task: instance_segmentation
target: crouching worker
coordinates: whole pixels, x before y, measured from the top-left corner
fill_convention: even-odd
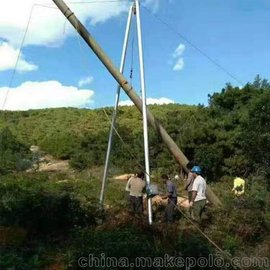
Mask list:
[[[135,176],[130,177],[127,183],[126,187],[126,191],[130,192],[129,193],[129,201],[131,210],[133,214],[139,213],[137,214],[143,214],[143,194],[146,184],[144,180],[144,173],[142,172],[138,172],[140,173],[136,173]]]
[[[201,176],[202,172],[201,168],[198,166],[194,166],[191,170],[194,176],[194,181],[192,187],[192,197],[190,202],[189,205],[191,209],[192,216],[191,217],[197,221],[200,221],[201,219],[202,212],[204,211],[206,203],[206,183],[205,179]]]
[[[167,175],[163,174],[161,177],[164,183],[165,185],[166,183],[166,195],[161,197],[164,199],[168,198],[168,202],[165,211],[165,221],[171,223],[174,221],[174,211],[175,207],[177,204],[177,193],[176,188],[174,184]]]
[[[234,185],[232,190],[236,196],[239,196],[244,194],[245,190],[245,180],[239,177],[236,177],[234,180]]]

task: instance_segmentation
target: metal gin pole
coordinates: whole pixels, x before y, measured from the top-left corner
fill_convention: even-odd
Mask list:
[[[144,69],[143,47],[142,42],[141,22],[140,15],[140,5],[139,0],[135,0],[136,7],[137,25],[138,43],[139,53],[140,71],[141,89],[142,95],[143,117],[143,122],[144,144],[145,164],[146,180],[146,184],[150,186],[150,175],[149,156],[148,135],[147,115],[146,98],[145,80]],[[152,224],[152,202],[151,198],[147,198],[148,212],[148,218],[149,224]]]
[[[118,84],[116,93],[114,109],[112,117],[110,130],[108,144],[106,156],[105,166],[104,171],[100,196],[100,204],[103,204],[105,187],[107,180],[108,169],[110,156],[111,149],[115,122],[117,114],[118,107],[120,95],[120,92],[121,86]],[[132,18],[133,4],[132,4],[129,11],[127,22],[125,35],[122,53],[120,68],[120,72],[123,73],[125,64],[126,55],[127,49],[130,30],[131,20]]]

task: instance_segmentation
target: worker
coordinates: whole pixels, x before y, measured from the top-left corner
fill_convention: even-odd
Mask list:
[[[190,202],[189,205],[192,210],[192,218],[197,221],[200,221],[202,213],[205,208],[206,202],[206,182],[204,178],[202,176],[202,171],[200,166],[193,166],[191,170],[191,173],[193,173],[194,179],[192,187],[192,197]]]
[[[174,184],[166,174],[163,174],[161,177],[163,181],[166,186],[166,194],[161,198],[169,200],[168,201],[167,204],[165,211],[165,221],[169,223],[172,223],[174,220],[174,209],[177,204],[177,192],[176,188]]]
[[[185,189],[188,193],[188,200],[190,204],[192,197],[192,190],[194,179],[194,175],[191,171],[191,170],[193,167],[194,166],[193,163],[189,162],[186,166],[189,172],[188,173],[187,179],[185,185]]]
[[[130,177],[127,183],[126,187],[126,191],[130,192],[129,193],[129,201],[131,210],[133,214],[137,214],[135,213],[142,214],[143,212],[143,192],[145,188],[146,184],[144,180],[144,173],[142,172],[138,172],[134,174],[136,175]]]
[[[232,191],[234,191],[234,194],[237,196],[243,195],[245,191],[245,180],[239,177],[236,177],[234,180],[234,185]]]

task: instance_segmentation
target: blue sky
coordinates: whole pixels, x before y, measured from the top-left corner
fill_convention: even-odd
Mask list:
[[[253,80],[257,74],[270,80],[270,2],[266,0],[148,0],[142,0],[141,14],[145,64],[146,90],[148,98],[157,103],[171,102],[183,104],[207,104],[207,95],[221,90],[227,82],[239,86]],[[19,110],[23,109],[66,106],[95,108],[114,105],[116,82],[93,53],[78,36],[62,15],[50,0],[27,0],[21,1],[11,0],[0,3],[0,109]],[[97,4],[68,4],[115,64],[119,67],[129,2],[105,3]],[[126,64],[125,75],[129,79],[132,54],[131,46],[132,35],[134,31],[134,47],[133,54],[134,62],[132,83],[140,95],[140,90],[136,28],[132,26]],[[10,88],[9,87],[18,52],[33,4],[35,4],[18,63]],[[128,97],[123,93],[121,97],[122,104],[128,104]],[[19,6],[15,14],[13,8],[16,2]],[[170,30],[160,19],[171,26],[174,31]],[[223,68],[219,67],[207,58],[212,59]],[[36,4],[46,5],[51,8],[45,8]],[[200,51],[204,52],[208,57],[202,55]],[[227,72],[233,75],[237,80],[230,76]]]

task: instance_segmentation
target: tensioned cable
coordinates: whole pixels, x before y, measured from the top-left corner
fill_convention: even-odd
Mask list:
[[[233,74],[225,68],[215,60],[206,53],[201,49],[193,43],[185,36],[176,30],[173,26],[166,22],[166,21],[150,11],[146,6],[142,4],[142,7],[157,20],[164,25],[172,32],[178,36],[186,42],[192,47],[205,57],[216,66],[219,68],[229,76],[236,81],[242,85],[244,85],[244,83]]]
[[[133,84],[133,79],[134,63],[134,26],[133,29],[132,36],[131,51],[131,60],[130,75],[130,83],[131,87],[133,87],[132,82]]]
[[[142,4],[140,5],[151,15],[157,20],[164,25],[172,32],[178,36],[186,42],[192,47],[216,66],[224,72],[230,77],[239,83],[239,84],[244,85],[244,83],[232,73],[225,68],[220,64],[201,49],[192,42],[185,36],[176,30],[173,26],[168,23],[163,19],[157,15],[151,12],[151,11],[146,5]],[[132,0],[103,0],[99,1],[75,2],[66,2],[70,4],[74,4],[103,3],[108,3],[113,2],[111,3],[120,2],[132,2]]]
[[[23,38],[20,45],[18,54],[15,65],[13,69],[9,83],[8,88],[5,95],[4,100],[2,104],[2,110],[4,110],[5,105],[7,101],[8,96],[10,91],[11,86],[13,82],[16,70],[20,59],[22,48],[24,44],[28,30],[29,28],[32,15],[34,8],[34,4],[31,8],[31,9],[27,24],[23,37]]]
[[[179,212],[195,227],[198,232],[202,235],[214,246],[228,259],[231,260],[232,258],[232,256],[226,252],[207,235],[203,232],[191,218],[189,218],[181,208],[171,200],[169,199],[174,205]],[[235,268],[238,268],[242,270],[245,270],[239,265]]]
[[[2,104],[2,108],[0,109],[4,110],[10,90],[10,89],[12,85],[19,62],[22,50],[22,48],[24,45],[27,34],[30,24],[34,9],[34,8],[38,6],[46,8],[51,8],[55,9],[55,7],[48,6],[40,4],[33,4],[31,8],[30,15],[29,15],[27,23],[23,37],[21,42],[16,60],[15,65],[12,71],[11,77],[8,86],[8,88],[5,95],[4,100]]]
[[[150,176],[144,169],[144,167],[137,159],[131,151],[129,151],[128,144],[126,143],[125,142],[122,137],[119,133],[115,126],[113,126],[113,128],[116,134],[122,143],[126,148],[130,156],[132,156],[135,161],[136,164],[143,170],[146,175]],[[108,115],[104,108],[103,107],[103,112],[104,112],[107,118],[110,123],[110,125],[111,123],[112,125],[111,120]]]

